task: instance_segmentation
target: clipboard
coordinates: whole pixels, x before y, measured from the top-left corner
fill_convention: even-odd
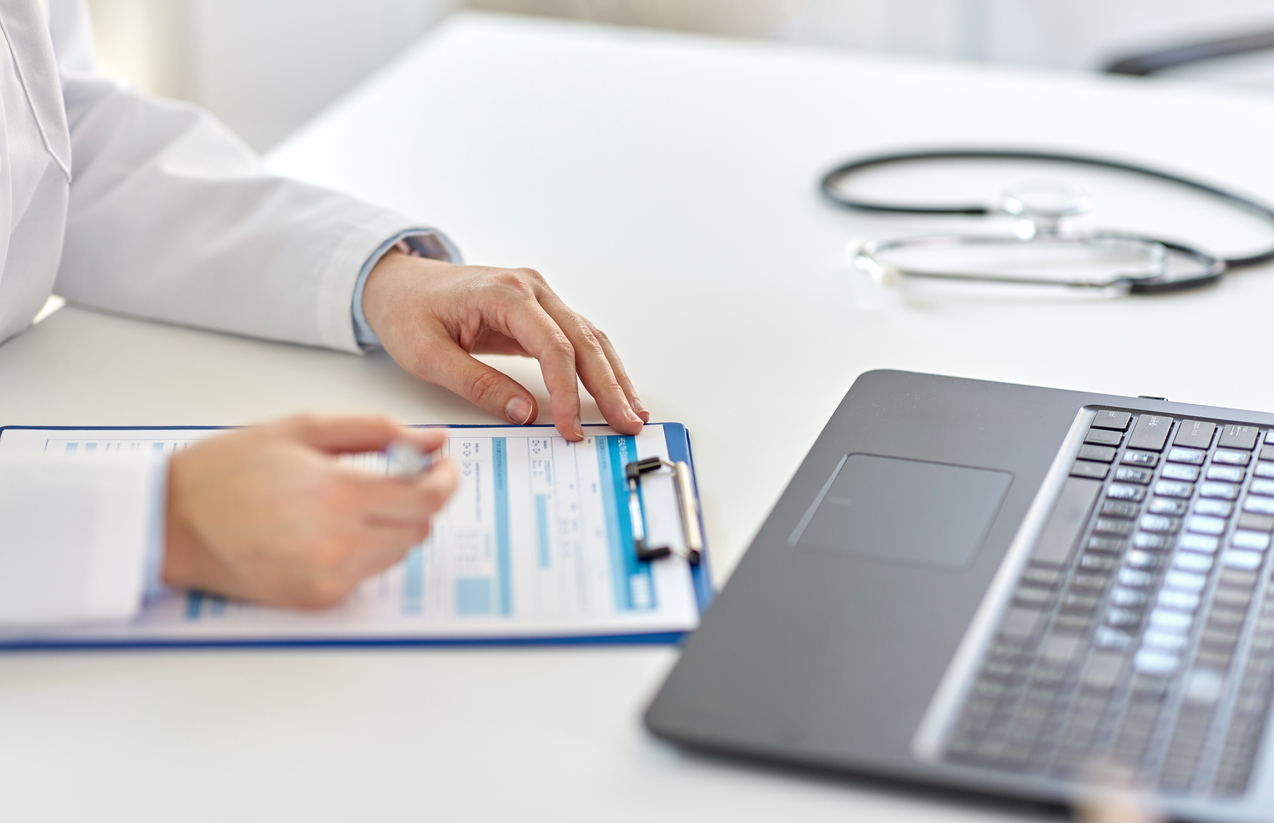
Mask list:
[[[271,633],[269,628],[250,633],[203,630],[196,633],[154,630],[154,606],[147,604],[137,622],[124,626],[89,626],[43,630],[39,632],[0,631],[0,651],[43,650],[288,647],[495,646],[677,643],[697,626],[699,617],[710,605],[714,596],[706,547],[689,431],[679,423],[654,423],[643,431],[662,431],[665,463],[685,466],[678,490],[690,493],[691,500],[678,499],[682,516],[691,512],[694,518],[682,540],[695,531],[701,544],[696,562],[688,562],[685,550],[641,557],[633,533],[631,499],[618,503],[630,494],[627,456],[638,457],[635,438],[616,434],[603,426],[585,426],[586,439],[609,472],[597,474],[592,480],[615,481],[613,514],[620,540],[610,539],[613,562],[621,562],[639,575],[666,580],[684,574],[689,583],[675,587],[688,602],[682,604],[682,618],[688,608],[693,611],[693,625],[626,627],[621,621],[592,625],[585,618],[573,630],[557,625],[546,632],[520,626],[517,631],[436,632],[377,629],[369,624],[343,625],[325,612],[314,617],[324,625],[299,631],[292,627]],[[31,438],[47,433],[78,436],[93,432],[120,441],[150,433],[194,433],[205,437],[229,427],[187,426],[138,427],[0,426],[0,456],[8,434]],[[558,440],[551,425],[520,426],[487,425],[444,428],[467,433],[475,448],[505,441],[507,466],[513,465],[508,435],[543,445]],[[311,614],[228,604],[225,600],[194,592],[173,593],[163,605],[170,614],[175,607],[172,598],[180,598],[185,613],[208,617],[215,610],[253,609],[279,615],[281,621],[306,622]],[[642,510],[635,529],[643,534],[647,512]],[[604,440],[610,453],[609,462],[602,453]]]

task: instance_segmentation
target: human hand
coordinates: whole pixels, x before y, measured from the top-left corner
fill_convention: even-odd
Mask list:
[[[552,417],[559,432],[568,440],[582,440],[577,376],[596,401],[608,424],[619,433],[636,434],[649,419],[612,344],[602,332],[564,304],[536,271],[457,265],[391,251],[379,261],[367,278],[363,299],[364,314],[387,352],[409,373],[454,391],[494,415],[519,425],[534,421],[538,414],[533,394],[510,377],[470,356],[479,353],[531,356],[538,359],[550,397]]]
[[[407,430],[382,417],[334,417],[300,415],[212,438],[174,455],[169,468],[165,554],[162,573],[164,583],[282,607],[322,608],[340,603],[360,581],[399,562],[408,549],[428,537],[431,517],[440,511],[459,481],[452,461],[442,459],[421,476],[403,479],[378,476],[338,462],[335,454],[378,451],[396,439],[408,439],[424,451],[435,452],[446,440],[444,429]]]

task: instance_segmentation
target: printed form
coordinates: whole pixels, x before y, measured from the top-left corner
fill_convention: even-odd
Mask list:
[[[147,642],[383,641],[575,638],[680,633],[697,627],[700,613],[690,568],[679,556],[643,564],[634,556],[625,467],[629,461],[652,456],[670,459],[665,426],[653,423],[636,436],[620,436],[604,426],[585,426],[585,440],[572,444],[547,427],[453,427],[443,451],[456,462],[461,479],[457,492],[433,524],[429,540],[411,549],[400,564],[364,582],[343,605],[318,613],[249,605],[195,592],[172,592],[148,604],[138,619],[128,625],[77,627],[46,635],[52,640],[69,634],[88,642]],[[0,438],[0,455],[21,452],[91,459],[120,452],[174,453],[219,431],[190,429],[9,429]],[[641,490],[650,545],[685,545],[673,485],[666,472],[644,476]],[[353,455],[347,459],[369,471],[386,472],[383,453]]]

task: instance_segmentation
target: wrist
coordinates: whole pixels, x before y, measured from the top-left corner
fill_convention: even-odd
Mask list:
[[[160,570],[160,581],[166,585],[181,588],[195,587],[198,579],[195,559],[198,555],[199,541],[184,507],[185,497],[182,482],[185,455],[179,452],[172,457],[169,468],[166,501],[164,547]]]
[[[367,323],[378,337],[382,336],[387,314],[393,303],[390,286],[403,267],[408,266],[415,256],[404,252],[396,246],[385,253],[372,268],[368,276],[363,290],[361,307]]]

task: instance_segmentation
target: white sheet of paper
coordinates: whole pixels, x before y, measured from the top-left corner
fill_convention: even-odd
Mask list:
[[[458,491],[435,521],[429,540],[411,550],[402,563],[364,582],[344,604],[324,612],[304,612],[249,605],[197,593],[173,592],[148,605],[138,619],[127,625],[64,628],[42,634],[51,640],[74,638],[88,642],[458,640],[609,636],[681,632],[697,627],[699,614],[691,573],[680,557],[639,564],[633,555],[624,468],[628,461],[653,456],[669,459],[664,427],[655,423],[635,437],[619,436],[606,427],[585,426],[585,441],[570,444],[548,427],[452,427],[444,452],[455,460],[462,476]],[[143,451],[172,453],[220,432],[194,429],[110,430],[6,429],[0,439],[0,454],[92,455]],[[642,492],[649,544],[683,544],[671,477],[664,471],[643,478]],[[385,472],[385,455],[376,452],[347,458],[368,471]]]

